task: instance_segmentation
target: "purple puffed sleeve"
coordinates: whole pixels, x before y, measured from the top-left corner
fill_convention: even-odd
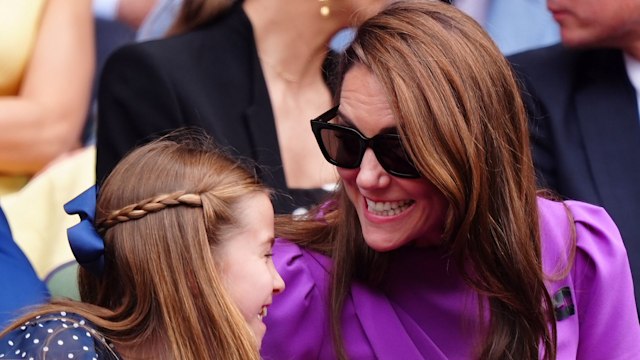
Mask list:
[[[579,340],[577,352],[577,359],[640,359],[640,326],[634,297],[633,284],[626,250],[617,227],[604,209],[580,202],[568,201],[567,203],[575,221],[577,246],[574,267],[572,271],[579,324]]]
[[[285,283],[285,290],[280,294],[276,295],[265,319],[267,331],[262,343],[261,354],[264,360],[313,359],[328,358],[324,354],[331,350],[330,332],[328,322],[326,295],[329,273],[330,260],[324,256],[301,249],[296,245],[281,239],[277,239],[273,249],[275,265]]]

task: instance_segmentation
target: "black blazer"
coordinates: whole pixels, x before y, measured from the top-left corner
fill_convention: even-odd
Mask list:
[[[126,46],[120,49],[109,58],[101,76],[98,99],[97,180],[102,181],[125,154],[134,147],[170,130],[187,126],[204,128],[223,147],[230,149],[238,156],[254,160],[260,167],[262,180],[269,186],[282,193],[294,196],[276,196],[274,203],[277,212],[289,212],[298,206],[308,205],[319,200],[308,193],[287,189],[280,155],[274,117],[267,88],[258,57],[251,24],[239,2],[227,12],[199,29],[176,37]]]
[[[572,50],[557,45],[550,47],[513,55],[509,59],[525,85],[524,96],[531,118],[531,134],[534,160],[541,184],[557,192],[567,198],[580,200],[604,206],[618,226],[626,246],[633,274],[636,299],[640,303],[640,122],[635,91],[627,76],[622,51],[608,49]]]

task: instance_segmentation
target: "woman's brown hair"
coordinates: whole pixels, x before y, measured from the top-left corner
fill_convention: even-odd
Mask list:
[[[545,287],[542,266],[535,179],[529,145],[526,115],[517,84],[508,63],[488,36],[477,23],[452,6],[435,1],[398,1],[362,25],[342,61],[342,78],[353,64],[365,65],[380,82],[388,97],[404,145],[420,172],[444,194],[449,203],[442,245],[460,270],[465,281],[478,292],[480,300],[479,316],[486,335],[479,345],[475,357],[484,359],[554,359],[556,352],[556,330],[551,299]],[[277,234],[331,256],[336,270],[332,272],[331,309],[334,342],[339,358],[345,358],[340,322],[343,303],[353,278],[375,284],[383,270],[385,254],[376,253],[364,243],[355,209],[341,188],[333,205],[322,208],[323,220],[319,222],[314,214],[305,221],[278,220]]]
[[[58,300],[40,308],[16,322],[14,328],[35,316],[52,312],[64,311],[76,313],[90,320],[106,338],[119,347],[131,349],[134,357],[145,358],[134,349],[150,349],[149,358],[200,359],[260,359],[257,342],[241,314],[225,291],[215,257],[215,249],[222,237],[236,223],[237,205],[246,197],[258,193],[269,194],[252,172],[213,146],[209,138],[199,133],[181,132],[143,146],[130,153],[119,163],[101,187],[97,200],[96,223],[107,226],[103,234],[105,245],[105,270],[99,278],[82,268],[78,271],[82,302]]]
[[[183,0],[180,10],[176,19],[166,34],[171,35],[183,33],[191,30],[215,18],[230,8],[237,0]]]

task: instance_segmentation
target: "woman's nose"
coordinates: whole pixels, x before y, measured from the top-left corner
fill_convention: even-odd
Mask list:
[[[379,163],[372,149],[366,149],[362,159],[356,180],[357,185],[361,188],[368,189],[373,189],[387,186],[390,181],[390,176]]]

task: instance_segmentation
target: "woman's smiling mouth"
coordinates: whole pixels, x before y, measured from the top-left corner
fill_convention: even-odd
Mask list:
[[[365,198],[367,206],[367,210],[371,213],[377,216],[394,216],[399,214],[403,212],[416,202],[413,200],[408,200],[385,202],[378,202]]]

